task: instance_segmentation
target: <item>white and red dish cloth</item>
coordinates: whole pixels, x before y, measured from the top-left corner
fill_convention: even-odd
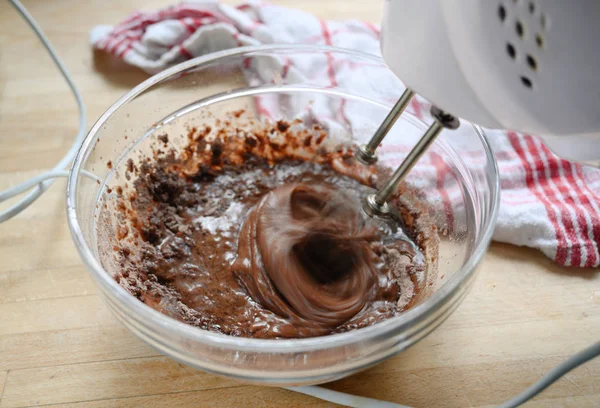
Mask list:
[[[90,40],[93,48],[110,53],[130,64],[152,74],[188,59],[213,52],[243,46],[286,43],[328,45],[379,55],[379,29],[368,23],[357,21],[325,21],[305,12],[269,4],[252,2],[233,7],[211,0],[182,3],[153,12],[137,12],[116,26],[97,26],[90,32]],[[501,203],[494,240],[536,248],[560,265],[580,267],[600,267],[600,170],[562,160],[549,151],[537,137],[499,130],[486,130],[499,165],[501,188]],[[360,83],[360,67],[348,60],[336,60],[332,57],[314,64],[309,61],[289,60],[281,64],[282,77],[290,74],[320,76],[325,86],[349,83],[354,87],[371,86],[389,90],[391,100],[396,99],[402,91],[401,82],[376,84],[378,78],[371,76]],[[436,172],[439,186],[444,186],[449,172],[438,161],[425,159],[415,171]],[[348,121],[352,116],[352,104],[346,106],[322,106],[316,114]],[[438,193],[444,209],[446,227],[453,228],[453,192],[441,188]],[[258,112],[268,117],[277,116],[278,101],[258,100]],[[422,118],[428,110],[427,102],[417,97],[409,107],[414,115]],[[404,148],[387,144],[381,147],[388,160],[393,160],[394,147]]]

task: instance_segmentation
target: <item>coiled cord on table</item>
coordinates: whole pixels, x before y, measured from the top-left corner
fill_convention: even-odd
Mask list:
[[[27,208],[45,192],[51,185],[56,177],[66,177],[63,171],[72,161],[85,136],[86,126],[86,108],[80,93],[73,81],[66,67],[56,52],[41,28],[35,20],[21,3],[17,0],[8,0],[27,22],[40,40],[64,78],[72,92],[76,100],[79,112],[79,128],[75,138],[71,146],[67,152],[52,170],[35,177],[7,190],[0,192],[0,202],[21,194],[33,188],[26,196],[10,207],[0,212],[0,223],[4,222],[15,216]]]
[[[86,109],[81,95],[69,74],[67,69],[49,41],[35,20],[18,0],[9,0],[31,27],[46,49],[70,88],[77,102],[79,113],[79,130],[69,150],[52,170],[41,174],[6,190],[0,192],[0,203],[34,188],[33,190],[14,205],[5,210],[0,212],[0,223],[12,218],[28,207],[47,190],[55,179],[59,177],[67,177],[69,173],[65,168],[73,159],[85,136],[86,124]],[[519,406],[534,397],[557,380],[578,366],[600,355],[600,341],[586,349],[574,355],[556,367],[538,381],[514,398],[498,406],[500,408],[511,408]],[[402,408],[411,408],[407,406],[363,397],[355,396],[317,386],[302,386],[298,387],[284,387],[289,390],[309,395],[327,401],[351,407]],[[81,172],[85,176],[97,180],[96,176],[87,172]]]

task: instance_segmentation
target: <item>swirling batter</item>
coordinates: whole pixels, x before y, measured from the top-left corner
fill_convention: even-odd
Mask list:
[[[375,185],[380,168],[374,167],[365,173],[365,167],[353,161],[351,149],[324,150],[320,145],[322,130],[291,133],[288,125],[274,127],[233,139],[210,130],[191,130],[190,143],[182,154],[171,153],[136,165],[127,163],[127,177],[134,178],[132,191],[128,193],[118,189],[112,193],[117,210],[123,214],[114,234],[109,231],[104,239],[116,239],[114,259],[105,256],[102,263],[117,265],[119,272],[114,275],[119,283],[146,304],[176,319],[206,329],[236,336],[267,338],[296,338],[318,336],[365,327],[393,316],[409,306],[422,281],[425,265],[420,249],[402,231],[394,232],[386,225],[362,216],[359,201]],[[423,236],[423,231],[411,230],[418,213],[404,209],[411,222],[407,230],[411,236]],[[284,140],[293,138],[293,143],[275,144],[273,136],[277,131]]]
[[[248,214],[239,234],[237,257],[232,268],[252,298],[271,311],[287,319],[301,331],[305,328],[315,334],[325,333],[348,321],[362,310],[366,304],[377,300],[394,302],[398,293],[398,286],[389,272],[375,266],[379,260],[371,244],[381,237],[374,228],[366,226],[358,203],[329,184],[288,183],[276,188],[265,195],[261,200]]]

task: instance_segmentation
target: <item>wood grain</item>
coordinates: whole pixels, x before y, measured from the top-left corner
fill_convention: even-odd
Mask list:
[[[123,398],[141,395],[156,395],[169,393],[231,387],[240,385],[233,381],[206,374],[180,364],[174,364],[169,358],[160,356],[76,364],[17,370],[11,370],[0,408],[8,408],[103,399],[110,398]]]
[[[43,367],[67,364],[73,364],[153,356],[159,356],[157,352],[133,336],[128,330],[123,327],[118,325],[109,327],[100,327],[81,328],[9,335],[0,336],[0,370]]]
[[[323,407],[331,404],[281,389],[245,385],[192,370],[158,354],[123,328],[106,309],[73,246],[65,219],[64,181],[58,181],[38,202],[16,218],[0,226],[0,408],[43,405],[76,408],[157,406],[164,407],[213,406],[300,406]],[[600,328],[600,275],[597,271],[560,268],[535,251],[494,243],[482,262],[480,274],[468,298],[437,331],[407,351],[367,371],[328,385],[334,389],[419,407],[491,407],[521,391],[562,360],[598,339]],[[76,107],[69,92],[34,35],[6,2],[0,2],[0,190],[51,167],[65,153],[77,129]],[[74,0],[23,1],[43,27],[73,75],[88,106],[88,118],[91,123],[125,91],[147,78],[146,74],[91,52],[86,33],[93,25],[119,22],[135,8],[151,9],[168,4],[163,0],[96,0],[79,3]],[[595,361],[573,371],[526,406],[531,407],[600,407],[600,361]],[[377,23],[383,1],[337,0],[279,0],[278,4],[297,7],[325,18],[356,18]]]
[[[5,303],[21,302],[68,297],[89,295],[97,293],[91,278],[87,273],[83,265],[61,267],[44,269],[28,270],[16,270],[10,271],[0,274],[0,285],[3,289],[0,295],[0,304]]]
[[[8,372],[6,371],[0,371],[0,402],[1,402],[4,390]]]
[[[42,332],[56,330],[63,330],[85,328],[101,326],[114,326],[119,325],[97,295],[84,296],[42,300],[38,301],[6,303],[0,305],[0,325],[3,335]]]
[[[225,389],[216,389],[188,392],[176,392],[159,395],[152,395],[136,397],[110,399],[98,401],[72,403],[46,406],[54,408],[119,408],[160,407],[184,408],[191,407],[249,407],[270,408],[286,406],[306,407],[310,408],[335,407],[336,405],[282,389],[270,388],[260,388],[248,386],[239,386]]]

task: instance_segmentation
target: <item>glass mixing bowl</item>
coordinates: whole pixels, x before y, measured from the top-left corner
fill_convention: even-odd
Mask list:
[[[122,323],[141,339],[161,352],[183,363],[205,371],[257,383],[280,385],[314,384],[341,378],[373,365],[409,347],[440,325],[461,302],[474,279],[476,268],[490,242],[499,204],[499,184],[496,163],[481,128],[464,123],[458,131],[443,131],[406,181],[418,187],[430,206],[430,214],[440,232],[439,253],[430,259],[432,265],[437,262],[438,272],[428,271],[427,286],[413,307],[397,316],[363,329],[316,338],[267,340],[234,337],[207,331],[174,320],[142,303],[120,286],[102,264],[100,255],[106,243],[98,239],[97,223],[103,196],[108,186],[123,175],[119,170],[133,153],[147,151],[161,133],[184,134],[187,127],[211,120],[231,118],[231,112],[241,109],[257,120],[301,119],[306,123],[321,123],[339,140],[363,144],[373,133],[403,90],[402,85],[380,58],[354,51],[316,46],[286,46],[240,48],[216,53],[184,62],[150,78],[129,92],[106,111],[90,130],[73,164],[67,188],[67,206],[68,220],[75,244],[107,304]],[[378,151],[381,165],[395,167],[426,129],[428,123],[406,112],[399,120]]]

